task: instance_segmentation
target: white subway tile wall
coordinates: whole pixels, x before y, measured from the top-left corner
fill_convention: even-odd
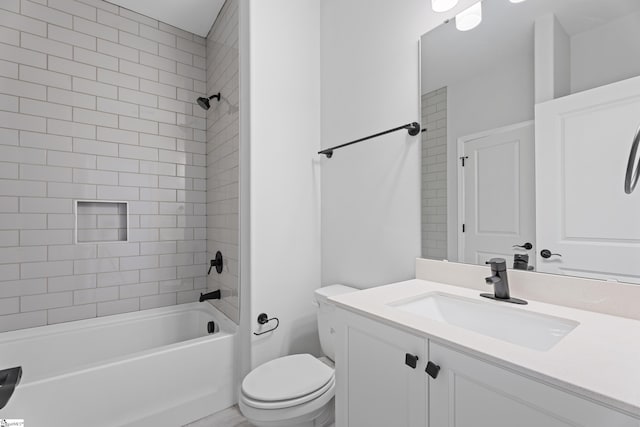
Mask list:
[[[422,257],[439,260],[447,259],[447,175],[446,167],[447,149],[447,88],[445,87],[422,95],[422,123],[428,130],[422,136]]]
[[[239,193],[238,173],[239,157],[239,118],[238,107],[239,103],[238,26],[238,0],[227,0],[207,38],[206,50],[207,68],[207,94],[212,95],[221,92],[221,101],[211,100],[211,107],[206,116],[207,120],[206,170],[203,165],[186,167],[183,177],[193,180],[194,190],[205,184],[206,173],[207,231],[207,245],[208,259],[213,259],[219,249],[224,257],[224,268],[221,275],[213,273],[208,277],[208,290],[221,289],[223,298],[214,302],[217,307],[237,323],[239,319]],[[177,49],[187,49],[194,58],[200,58],[203,51],[198,44],[178,38]],[[179,61],[178,68],[194,78],[200,75],[194,59],[193,67],[185,67]],[[193,105],[194,113],[191,117],[188,111],[184,112],[187,124],[195,115],[201,117],[204,124],[204,110]],[[201,157],[204,144],[186,141],[185,144],[194,147],[194,166],[196,156]],[[185,250],[189,250],[189,241],[177,242]],[[192,274],[192,267],[185,267],[185,274]],[[198,216],[194,214],[193,219],[198,221]],[[201,209],[195,204],[193,209]],[[173,181],[174,186],[180,182]]]
[[[209,52],[225,63],[206,61],[206,40],[101,0],[0,1],[0,332],[194,301],[207,286],[207,203],[221,197],[216,191],[211,201],[206,196],[206,114],[194,105],[196,97],[204,94],[207,76],[219,79],[210,83],[224,92],[226,101],[212,118],[237,104],[237,44],[234,40],[232,62],[221,43],[237,39],[237,18],[233,1],[233,29],[221,20],[214,34],[225,37],[210,45]],[[129,243],[74,244],[74,199],[129,201]],[[215,190],[221,190],[217,174],[237,173],[237,152],[230,161],[223,159],[237,149],[237,113],[233,131],[228,130],[229,117],[221,117],[211,128],[213,159]],[[230,266],[224,277],[224,289],[234,289],[230,304],[237,312],[237,237],[221,241]],[[118,230],[118,216],[90,215],[80,220],[84,229]],[[233,140],[234,147],[219,155],[222,146]],[[234,208],[224,214],[237,216],[237,189]],[[210,231],[219,239],[218,226],[211,225]],[[225,217],[218,207],[211,218]],[[238,226],[236,217],[226,223]],[[214,70],[207,75],[206,63]]]

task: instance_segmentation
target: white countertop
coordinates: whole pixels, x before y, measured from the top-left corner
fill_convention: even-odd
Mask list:
[[[337,306],[424,336],[435,341],[469,352],[488,361],[493,361],[532,377],[594,399],[634,415],[640,418],[640,321],[533,301],[524,306],[508,305],[519,309],[577,321],[579,325],[548,351],[537,351],[414,314],[402,311],[387,304],[434,292],[445,293],[483,301],[487,303],[504,305],[505,303],[481,298],[476,290],[418,279],[414,279],[330,298]]]

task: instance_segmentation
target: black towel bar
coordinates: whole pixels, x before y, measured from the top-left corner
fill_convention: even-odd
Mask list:
[[[360,139],[336,146],[320,151],[317,153],[324,155],[328,158],[331,158],[334,150],[338,149],[354,144],[391,133],[400,130],[406,129],[411,136],[416,136],[421,132],[425,132],[427,129],[421,129],[420,124],[416,122],[414,122],[401,126],[366,137]]]

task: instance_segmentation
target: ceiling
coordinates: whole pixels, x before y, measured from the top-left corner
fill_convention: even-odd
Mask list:
[[[224,4],[225,0],[108,0],[109,2],[163,22],[184,30],[201,36],[206,37],[211,27]]]

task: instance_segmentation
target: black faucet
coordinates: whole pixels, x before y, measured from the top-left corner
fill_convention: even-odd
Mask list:
[[[485,263],[491,265],[491,276],[486,278],[485,278],[487,285],[494,285],[494,294],[482,293],[481,296],[483,297],[506,302],[525,305],[527,302],[520,299],[510,297],[508,278],[507,273],[506,260],[502,258],[493,258]]]
[[[221,294],[220,290],[216,290],[205,294],[200,294],[199,302],[201,302],[212,299],[221,299]]]

